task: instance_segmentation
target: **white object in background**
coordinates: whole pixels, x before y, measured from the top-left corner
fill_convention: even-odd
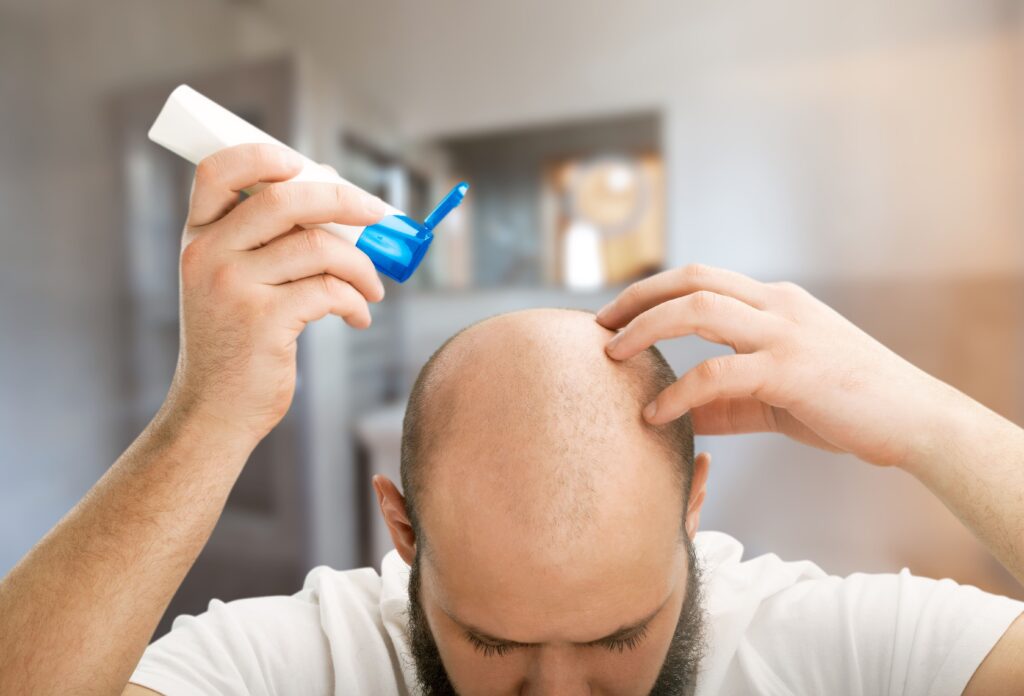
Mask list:
[[[602,287],[605,281],[601,248],[601,235],[594,226],[586,222],[575,220],[565,233],[563,255],[564,262],[563,273],[567,287],[574,290],[594,290]]]

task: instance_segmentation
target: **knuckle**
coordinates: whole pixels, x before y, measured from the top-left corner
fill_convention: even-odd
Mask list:
[[[239,280],[240,275],[240,271],[237,265],[232,262],[228,262],[218,265],[213,271],[211,277],[211,287],[213,291],[219,294],[233,294]]]
[[[318,276],[318,283],[317,285],[318,291],[324,295],[331,296],[337,291],[337,280],[335,277],[328,274],[322,274]]]
[[[201,160],[197,165],[194,177],[195,187],[200,188],[208,187],[216,181],[218,167],[215,154]]]
[[[320,228],[309,228],[300,233],[302,242],[303,249],[307,252],[317,254],[321,254],[327,245],[326,232]]]
[[[720,359],[710,359],[701,363],[697,367],[697,373],[700,378],[709,381],[717,381],[721,379],[725,371],[725,363]]]
[[[781,293],[788,296],[796,296],[801,295],[806,292],[802,287],[795,283],[790,281],[781,281],[773,283],[771,285]]]
[[[682,274],[685,278],[695,282],[704,279],[710,274],[711,268],[705,264],[697,263],[692,263],[682,267]]]
[[[187,244],[182,250],[181,255],[181,262],[183,267],[193,268],[199,263],[202,253],[199,239],[195,239]]]
[[[287,208],[291,202],[293,196],[290,187],[279,184],[272,184],[262,191],[259,195],[264,206],[270,209],[274,209]]]
[[[693,310],[699,314],[707,314],[713,312],[717,304],[718,298],[716,294],[709,291],[702,290],[696,292],[691,295],[691,302]]]
[[[196,239],[187,244],[182,250],[180,260],[180,265],[183,281],[188,284],[192,284],[205,256],[204,247],[199,239]]]

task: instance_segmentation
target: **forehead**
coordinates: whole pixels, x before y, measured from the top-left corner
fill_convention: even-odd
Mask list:
[[[509,544],[500,539],[488,546],[452,544],[451,539],[434,546],[433,542],[421,557],[422,593],[455,620],[484,634],[522,643],[587,642],[604,636],[651,615],[663,607],[673,591],[684,586],[688,571],[684,546],[677,535],[664,535],[623,544],[623,539],[609,540],[614,549],[587,543],[563,547],[560,553],[552,548],[539,547],[534,553],[527,544]]]
[[[425,545],[424,586],[450,614],[501,637],[528,642],[586,639],[602,636],[658,608],[685,569],[681,491],[662,462],[626,461],[616,458],[550,467],[525,464],[515,456],[501,456],[496,452],[490,459],[454,462],[447,466],[422,517]],[[570,468],[575,465],[588,471],[586,476]],[[471,475],[464,472],[471,466],[482,470]]]

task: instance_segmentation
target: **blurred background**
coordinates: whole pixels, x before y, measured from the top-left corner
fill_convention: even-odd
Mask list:
[[[374,566],[390,545],[378,521],[368,477],[378,470],[396,477],[402,403],[420,365],[452,332],[486,315],[534,305],[598,309],[631,279],[694,260],[804,285],[898,352],[1019,423],[1024,419],[1024,8],[1013,0],[819,0],[593,3],[580,1],[507,3],[296,0],[96,0],[92,2],[0,0],[0,575],[8,570],[95,482],[155,413],[169,385],[177,349],[176,263],[192,169],[144,137],[169,91],[183,81],[413,215],[423,216],[455,180],[473,184],[466,205],[444,223],[423,268],[404,287],[391,284],[370,330],[356,333],[334,319],[311,326],[301,341],[299,392],[287,418],[254,454],[211,541],[167,613],[200,612],[208,599],[295,592],[312,565]],[[1023,591],[939,503],[907,476],[797,446],[773,435],[700,440],[714,458],[703,527],[736,535],[751,555],[774,551],[786,559],[812,559],[832,573],[910,570],[1024,598]],[[721,349],[685,338],[663,347],[678,372]]]

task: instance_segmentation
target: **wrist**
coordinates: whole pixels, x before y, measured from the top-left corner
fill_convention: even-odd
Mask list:
[[[225,418],[213,410],[204,407],[198,399],[190,398],[173,388],[150,425],[150,429],[160,440],[170,445],[203,452],[205,459],[216,457],[220,461],[236,463],[240,469],[262,438]]]
[[[991,437],[991,429],[998,426],[1002,418],[961,392],[939,380],[934,380],[936,388],[930,398],[922,400],[920,425],[912,439],[914,443],[898,466],[922,481],[940,474],[943,468],[951,465],[960,466],[964,462],[965,453],[976,447],[977,438],[987,439]]]

